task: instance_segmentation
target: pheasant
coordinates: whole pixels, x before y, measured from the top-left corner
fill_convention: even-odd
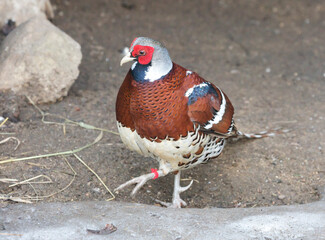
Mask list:
[[[193,181],[186,187],[180,187],[180,171],[199,165],[219,156],[225,145],[227,138],[241,137],[246,138],[260,138],[275,135],[272,131],[255,134],[248,134],[238,131],[233,118],[234,108],[226,94],[218,87],[200,77],[198,74],[173,63],[166,48],[160,42],[144,37],[137,37],[132,42],[127,55],[122,58],[120,65],[132,61],[133,63],[122,84],[117,95],[116,110],[117,127],[122,141],[130,149],[146,157],[151,157],[157,159],[159,163],[159,168],[150,170],[153,172],[131,179],[114,190],[118,191],[130,185],[136,184],[131,194],[132,197],[149,180],[165,176],[170,173],[175,173],[172,203],[164,203],[165,206],[179,208],[186,205],[185,201],[181,199],[180,194],[190,188]]]

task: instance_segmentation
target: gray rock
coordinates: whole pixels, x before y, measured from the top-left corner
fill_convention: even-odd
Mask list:
[[[32,18],[38,16],[46,18],[46,15],[49,19],[54,17],[53,9],[50,0],[1,0],[0,3],[0,28],[7,23],[9,19],[15,21],[17,26],[22,23]]]
[[[26,95],[32,98],[35,102],[39,103],[54,102],[63,96],[67,95],[69,89],[77,77],[79,73],[78,67],[82,57],[80,45],[70,37],[47,20],[39,17],[30,20],[22,24],[7,36],[0,47],[0,90],[6,90],[10,89],[20,95]]]
[[[12,204],[0,209],[0,221],[3,225],[2,230],[0,224],[0,233],[9,239],[29,240],[44,239],[50,240],[63,239],[76,240],[85,239],[89,240],[110,239],[153,239],[158,240],[171,239],[240,240],[263,240],[267,239],[278,240],[300,240],[325,239],[325,201],[301,205],[275,207],[224,209],[215,208],[199,209],[190,208],[180,209],[168,209],[160,207],[128,203],[95,201],[91,202],[45,203],[27,205],[21,204]],[[107,236],[103,236],[87,233],[86,229],[92,229],[99,230],[104,228],[106,224],[113,224],[118,230]]]

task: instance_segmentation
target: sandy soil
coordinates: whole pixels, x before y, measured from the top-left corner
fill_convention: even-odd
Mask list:
[[[175,62],[193,71],[222,88],[234,104],[237,125],[241,131],[252,132],[281,126],[293,129],[290,133],[260,140],[229,143],[221,157],[206,164],[184,172],[183,179],[196,179],[191,189],[181,195],[190,207],[248,207],[304,203],[319,199],[319,188],[325,185],[325,163],[324,158],[325,136],[325,4],[321,1],[296,0],[280,1],[193,1],[152,1],[58,0],[52,2],[57,6],[54,24],[66,32],[81,44],[83,55],[79,76],[69,93],[62,101],[52,104],[39,106],[43,111],[64,116],[75,121],[82,121],[98,127],[116,131],[115,114],[115,98],[129,66],[119,67],[122,49],[130,44],[135,36],[147,36],[164,42]],[[0,145],[0,158],[31,156],[75,149],[92,142],[100,132],[73,126],[66,126],[65,131],[61,125],[49,125],[42,123],[40,113],[23,97],[16,97],[6,93],[1,93],[0,115],[9,115],[11,119],[5,128],[0,129],[0,141],[8,136],[3,132],[12,132],[22,143],[15,151],[15,140]],[[4,164],[0,164],[0,178],[14,178],[20,181],[40,175],[48,176],[53,183],[33,183],[11,187],[5,183],[0,183],[0,193],[16,196],[45,196],[66,187],[73,178],[73,173],[65,160],[69,162],[77,175],[71,185],[64,191],[41,201],[105,200],[110,196],[97,179],[73,156],[57,157]],[[150,168],[158,166],[155,161],[127,150],[118,137],[106,132],[99,143],[77,154],[99,175],[111,190],[133,177],[150,172]],[[152,181],[145,185],[134,200],[129,195],[131,188],[116,195],[116,201],[127,201],[154,204],[153,197],[163,201],[171,201],[173,175]],[[19,111],[11,112],[19,106]]]

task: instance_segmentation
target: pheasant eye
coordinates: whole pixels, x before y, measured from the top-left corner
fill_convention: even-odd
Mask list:
[[[145,55],[145,51],[144,50],[140,50],[139,53],[141,55]]]

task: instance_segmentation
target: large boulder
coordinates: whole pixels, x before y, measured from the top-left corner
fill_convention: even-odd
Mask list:
[[[22,95],[26,95],[32,98],[35,102],[39,103],[54,102],[63,96],[67,95],[69,89],[77,77],[79,73],[78,67],[82,57],[80,45],[69,36],[49,22],[44,18],[34,18],[22,24],[14,30],[5,38],[0,47],[0,90],[6,90],[10,89],[16,93]]]
[[[15,22],[17,26],[22,23],[30,19],[30,18],[38,16],[43,17],[53,18],[54,16],[53,9],[50,0],[0,0],[0,28],[7,23],[9,19]]]

